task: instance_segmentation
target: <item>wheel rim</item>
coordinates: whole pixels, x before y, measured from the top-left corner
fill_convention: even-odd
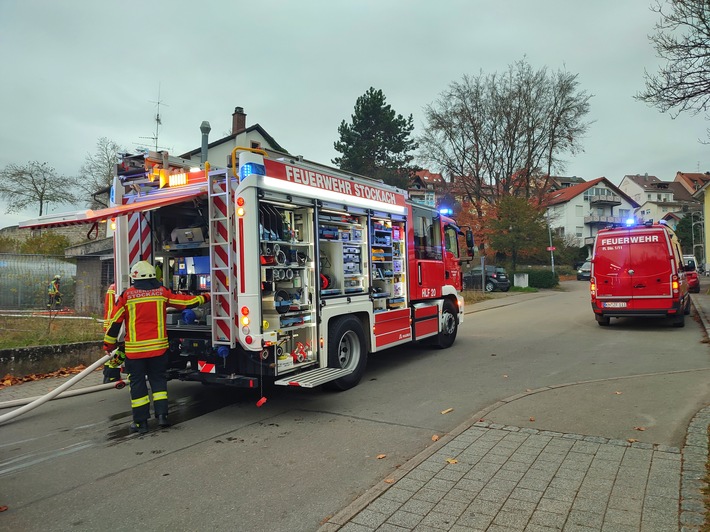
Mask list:
[[[454,333],[456,326],[456,320],[455,316],[451,313],[445,310],[443,317],[444,317],[442,330],[445,335],[451,335]]]
[[[487,292],[491,292],[494,291],[494,287],[492,283],[487,283],[485,288]]]
[[[341,368],[347,368],[353,364],[356,364],[360,354],[360,341],[357,335],[352,331],[348,331],[342,336],[338,345],[338,362]]]

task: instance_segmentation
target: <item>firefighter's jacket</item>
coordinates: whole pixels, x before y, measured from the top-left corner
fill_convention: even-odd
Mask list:
[[[105,296],[104,307],[104,331],[107,331],[109,327],[109,321],[113,313],[115,305],[115,283],[112,283],[108,288]]]
[[[128,359],[147,358],[162,355],[169,346],[166,328],[167,306],[183,309],[201,305],[209,301],[209,295],[190,295],[176,294],[163,286],[155,288],[143,290],[131,287],[124,291],[118,299],[110,319],[108,329],[104,337],[104,344],[116,344],[118,335],[121,329],[121,324],[125,322],[125,352]]]
[[[53,296],[57,296],[60,292],[60,284],[58,280],[54,279],[49,283],[48,288],[48,295]]]

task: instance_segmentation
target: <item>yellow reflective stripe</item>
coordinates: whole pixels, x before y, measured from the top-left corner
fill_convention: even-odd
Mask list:
[[[154,401],[161,400],[167,400],[168,398],[167,391],[160,391],[158,392],[154,392],[153,395],[153,399]]]
[[[143,340],[145,341],[135,342],[136,341],[127,342],[132,348],[137,349],[142,349],[154,347],[168,347],[168,338],[158,338],[160,339]]]
[[[125,310],[122,306],[116,313],[115,315],[110,318],[109,323],[109,327],[119,320],[124,314]]]
[[[165,314],[163,311],[165,304],[165,299],[161,298],[160,302],[156,306],[156,310],[157,324],[158,326],[157,331],[161,332],[165,330],[165,323],[164,325],[165,318]]]
[[[189,306],[197,304],[204,304],[204,297],[200,295],[193,297],[189,299],[168,298],[168,303],[175,305],[182,305]]]
[[[134,399],[131,400],[131,404],[132,408],[135,408],[149,404],[150,400],[148,395],[145,396],[140,398]]]
[[[160,354],[159,352],[165,351],[168,347],[168,344],[156,346],[157,347],[139,348],[132,348],[127,343],[125,351],[128,354],[134,355],[142,353],[156,352],[156,354]],[[133,358],[132,356],[128,358]]]

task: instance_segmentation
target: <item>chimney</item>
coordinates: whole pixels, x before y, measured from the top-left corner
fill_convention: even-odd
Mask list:
[[[207,161],[208,145],[208,136],[211,129],[210,125],[208,121],[203,121],[200,127],[200,130],[202,134],[201,141],[201,164],[203,164]]]
[[[246,115],[242,107],[236,107],[232,116],[233,118],[232,134],[234,135],[246,129]]]

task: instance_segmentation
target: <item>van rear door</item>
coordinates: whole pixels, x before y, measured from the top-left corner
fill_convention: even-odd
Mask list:
[[[665,231],[652,228],[644,229],[636,227],[631,229],[620,229],[599,235],[594,255],[594,273],[597,289],[597,297],[608,302],[604,306],[611,309],[616,306],[630,309],[657,306],[658,297],[672,297],[671,248]],[[613,300],[619,300],[618,305]],[[656,303],[651,303],[654,298]]]
[[[642,300],[646,299],[671,298],[672,294],[672,252],[666,232],[662,230],[652,230],[644,231],[634,231],[630,237],[637,236],[644,240],[629,245],[632,261],[632,265],[629,271],[633,278],[632,286],[633,297]],[[657,303],[637,301],[635,307],[642,307],[646,303],[657,307]]]

